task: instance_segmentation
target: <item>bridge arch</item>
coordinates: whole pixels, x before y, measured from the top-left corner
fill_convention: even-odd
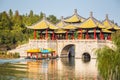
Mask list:
[[[65,45],[61,51],[61,53],[60,57],[75,57],[75,44],[67,44],[69,45]]]
[[[87,52],[84,52],[82,55],[82,60],[85,62],[89,62],[91,58],[91,54]]]

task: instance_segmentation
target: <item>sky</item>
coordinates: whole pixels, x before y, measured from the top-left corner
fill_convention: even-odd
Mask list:
[[[12,9],[14,13],[15,10],[18,10],[20,14],[25,14],[30,12],[30,10],[33,10],[34,14],[40,14],[40,12],[42,12],[46,14],[46,16],[51,15],[52,15],[52,14],[56,16],[60,19],[62,15],[63,16],[65,17],[63,18],[73,15],[74,11],[74,9],[77,9],[79,15],[85,18],[88,18],[90,14],[91,10],[93,12],[93,16],[97,19],[101,21],[103,21],[105,19],[105,15],[108,14],[110,20],[114,20],[114,22],[119,24],[120,26],[120,0],[0,0],[0,12],[7,11],[8,13],[9,9]]]

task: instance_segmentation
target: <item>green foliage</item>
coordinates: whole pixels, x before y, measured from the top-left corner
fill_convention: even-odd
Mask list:
[[[12,28],[12,22],[11,22],[9,17],[7,13],[4,11],[5,12],[1,13],[0,18],[0,30],[4,30],[4,29],[8,30]]]
[[[48,20],[54,24],[56,24],[59,20],[53,15],[49,15],[49,17],[47,17]]]
[[[112,38],[115,45],[117,48],[113,50],[108,47],[105,47],[97,50],[97,55],[98,69],[100,74],[103,79],[104,80],[120,80],[120,61],[119,63],[120,59],[120,31],[117,32],[112,35]]]
[[[15,58],[19,58],[20,57],[19,53],[15,52],[17,53],[14,53],[13,57]]]
[[[13,13],[11,9],[9,11],[9,16],[11,20],[13,16]]]
[[[8,53],[5,51],[1,51],[0,54],[0,58],[19,58],[20,56],[20,54],[18,53]]]
[[[20,15],[19,12],[20,11],[15,11],[15,13],[10,9],[8,13],[6,12],[5,11],[0,13],[0,51],[5,51],[15,48],[17,45],[22,44],[27,42],[29,38],[33,38],[33,30],[27,29],[26,25],[27,26],[30,26],[35,23],[42,19],[43,18],[43,14],[42,11],[39,15],[33,14],[35,13],[31,10],[29,14],[24,15]],[[47,18],[53,23],[59,22],[58,21],[58,19],[53,15],[51,15]]]
[[[78,37],[78,34],[76,30],[74,33],[75,39],[79,38]]]
[[[117,47],[117,52],[118,50],[120,54],[120,30],[118,31],[112,35],[112,39],[114,42],[114,43]]]

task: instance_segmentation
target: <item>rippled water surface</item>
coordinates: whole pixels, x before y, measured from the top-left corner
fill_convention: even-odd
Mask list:
[[[6,60],[0,59],[0,80],[98,80],[97,78],[98,74],[96,64],[96,59],[91,59],[91,61],[89,62],[83,62],[82,59],[66,58],[60,58],[56,59],[50,60],[45,59],[47,60],[39,60],[41,61],[32,60],[18,59]]]

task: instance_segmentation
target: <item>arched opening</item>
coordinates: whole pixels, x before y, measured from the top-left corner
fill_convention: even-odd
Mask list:
[[[89,62],[91,58],[90,54],[87,52],[86,52],[82,54],[82,60],[85,62]]]
[[[71,44],[67,45],[62,49],[60,57],[66,57],[70,58],[71,57],[75,57],[75,45],[74,44]]]

